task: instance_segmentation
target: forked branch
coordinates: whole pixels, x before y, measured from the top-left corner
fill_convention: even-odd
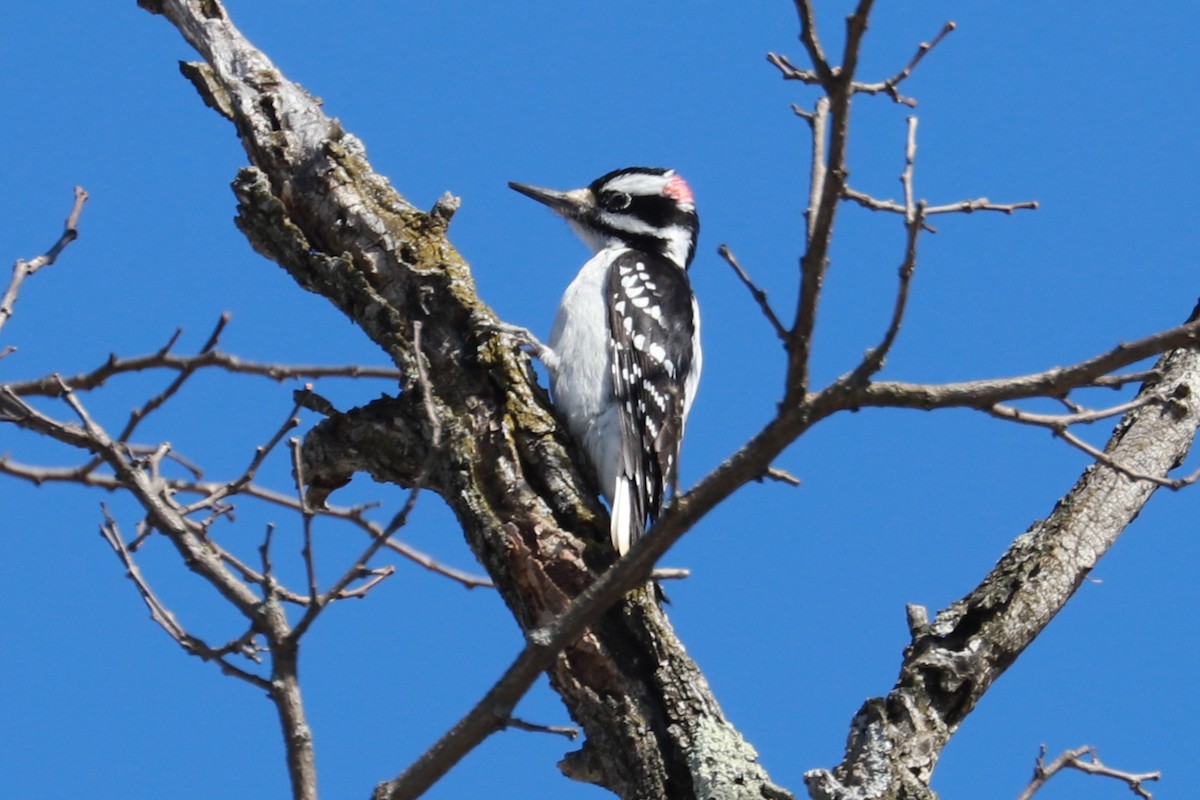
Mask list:
[[[859,795],[865,775],[890,787],[886,795],[912,800],[933,798],[928,784],[943,746],[995,680],[1007,669],[1059,611],[1156,490],[1160,483],[1190,450],[1200,419],[1200,397],[1191,387],[1200,386],[1200,352],[1190,348],[1172,351],[1161,358],[1156,371],[1160,378],[1142,388],[1141,396],[1173,397],[1169,412],[1158,401],[1136,402],[1122,419],[1097,464],[1083,474],[1072,491],[1056,504],[1051,514],[1017,538],[989,575],[972,592],[927,621],[923,608],[910,613],[912,642],[905,652],[897,683],[887,697],[868,700],[853,721],[845,759],[835,770],[812,770],[805,779],[814,800],[848,800]],[[889,713],[888,709],[906,709],[904,714]]]
[[[921,43],[913,57],[904,68],[894,75],[884,81],[876,83],[856,83],[854,88],[857,93],[871,94],[886,93],[894,102],[912,107],[917,106],[917,100],[901,95],[898,90],[898,86],[910,76],[921,60],[949,34],[956,29],[956,24],[952,21],[947,21],[937,35],[929,41]]]
[[[1067,769],[1072,769],[1093,775],[1111,778],[1127,785],[1133,793],[1145,800],[1152,800],[1152,794],[1145,787],[1145,783],[1157,781],[1162,777],[1159,771],[1136,773],[1115,769],[1102,763],[1095,749],[1089,745],[1065,751],[1047,765],[1045,761],[1046,747],[1042,745],[1036,761],[1033,778],[1016,800],[1029,800],[1054,776]]]

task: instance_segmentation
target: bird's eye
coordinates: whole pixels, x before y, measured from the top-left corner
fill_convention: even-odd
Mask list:
[[[601,193],[599,200],[602,208],[607,211],[612,212],[619,212],[629,207],[631,200],[630,195],[620,192],[609,191]]]

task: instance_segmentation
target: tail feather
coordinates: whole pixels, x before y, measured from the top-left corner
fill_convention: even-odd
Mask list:
[[[635,504],[632,495],[633,488],[631,483],[626,477],[622,476],[617,479],[614,489],[611,516],[611,524],[610,533],[613,546],[619,556],[624,556],[632,544],[633,539],[634,511]]]

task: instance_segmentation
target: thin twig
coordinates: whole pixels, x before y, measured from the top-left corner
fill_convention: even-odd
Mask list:
[[[297,403],[290,411],[286,419],[266,443],[255,448],[255,454],[241,475],[206,494],[204,498],[184,508],[181,513],[188,514],[205,507],[210,507],[225,497],[239,493],[243,488],[251,484],[259,469],[266,459],[288,432],[299,426],[301,420],[296,416],[300,407]],[[302,498],[299,504],[300,510],[304,509],[307,505]]]
[[[828,96],[822,96],[816,101],[810,120],[812,143],[810,154],[810,179],[808,203],[805,211],[806,225],[806,243],[811,244],[815,235],[819,208],[826,180],[827,171],[826,154],[830,102]]]
[[[935,215],[949,213],[973,213],[977,211],[990,211],[1011,214],[1018,210],[1036,210],[1040,207],[1038,201],[1024,201],[1006,204],[992,203],[987,197],[970,200],[965,200],[954,203],[937,206],[931,206],[926,209],[926,215]]]
[[[742,267],[727,246],[723,244],[718,247],[718,254],[729,264],[743,284],[750,292],[765,317],[772,326],[778,338],[786,345],[788,337],[787,331],[779,320],[769,303],[766,292],[757,286]]]
[[[388,538],[385,542],[384,546],[391,550],[428,570],[458,582],[468,589],[479,588],[495,588],[495,584],[488,578],[463,571],[445,564],[403,542],[397,541],[393,538]]]
[[[125,442],[126,446],[131,454],[148,456],[156,455],[160,458],[166,458],[178,465],[191,474],[196,480],[200,480],[204,474],[202,468],[192,460],[177,452],[168,445],[162,444],[155,448],[135,443]]]
[[[906,236],[905,254],[898,271],[898,285],[891,318],[880,344],[868,351],[860,364],[849,376],[848,381],[860,384],[881,370],[897,337],[906,312],[911,283],[917,263],[917,245],[920,234],[924,228],[924,202],[914,202],[914,174],[916,151],[917,118],[911,115],[908,119],[908,128],[905,152],[905,164],[900,179],[903,188]]]
[[[1031,412],[1008,405],[998,403],[988,409],[989,414],[998,418],[1024,424],[1055,429],[1062,429],[1079,424],[1089,424],[1123,414],[1148,404],[1163,403],[1164,398],[1148,392],[1127,402],[1100,409],[1079,409],[1067,414],[1043,414]]]
[[[527,731],[553,734],[563,736],[573,741],[577,739],[580,734],[579,729],[572,726],[557,726],[532,723],[510,716],[504,723],[505,727]]]
[[[129,543],[128,548],[131,553],[137,551],[142,545],[154,532],[154,526],[144,519],[137,523],[136,530],[136,535]]]
[[[919,46],[917,51],[909,62],[901,71],[884,81],[877,83],[854,83],[854,92],[870,94],[887,93],[894,102],[914,107],[918,104],[915,99],[903,96],[898,91],[899,84],[908,78],[920,61],[950,33],[957,27],[953,21],[948,21],[934,38],[928,42],[922,42]]]
[[[1200,339],[1200,320],[1196,320],[1129,342],[1123,342],[1105,352],[1066,367],[1055,367],[1038,373],[995,379],[985,379],[939,384],[917,384],[888,381],[873,382],[854,397],[854,407],[907,407],[911,408],[970,407],[985,410],[998,403],[1037,397],[1061,398],[1074,389],[1102,385],[1101,380],[1106,376],[1141,360],[1178,348],[1192,348]],[[825,391],[830,394],[823,401],[838,403],[846,386],[839,380]],[[819,407],[824,402],[813,402]]]
[[[1023,201],[1005,204],[993,203],[986,198],[970,199],[937,206],[927,206],[924,211],[925,216],[953,213],[973,213],[977,211],[988,211],[1011,214],[1019,210],[1036,210],[1040,207],[1038,201]],[[906,205],[889,199],[883,200],[846,186],[841,193],[843,197],[871,210],[880,211],[902,215],[906,214]],[[930,232],[936,232],[936,228],[926,223],[924,229]]]
[[[159,369],[165,369],[190,373],[203,369],[216,368],[230,373],[255,375],[281,382],[289,379],[334,377],[400,379],[403,373],[394,368],[347,365],[334,366],[278,364],[248,361],[215,349],[188,356],[174,355],[164,349],[152,354],[124,359],[113,355],[102,365],[90,371],[61,379],[63,383],[78,391],[85,391],[97,388],[116,375]],[[59,383],[47,376],[38,379],[7,384],[17,396],[58,396]]]
[[[1135,470],[1111,457],[1105,452],[1091,445],[1071,432],[1068,427],[1079,424],[1089,424],[1133,411],[1149,405],[1170,403],[1168,399],[1154,393],[1146,392],[1127,402],[1101,409],[1090,410],[1081,408],[1069,414],[1039,414],[998,403],[987,409],[988,414],[1000,419],[1049,429],[1053,435],[1097,461],[1135,480],[1147,481],[1176,491],[1200,480],[1200,469],[1182,478],[1161,477]]]
[[[811,85],[821,85],[821,80],[815,72],[797,67],[787,56],[768,51],[766,59],[779,70],[783,79],[799,81]]]
[[[810,0],[795,0],[795,4],[801,26],[800,39],[806,50],[815,70],[816,75],[822,83],[828,83],[834,78],[834,73],[825,55],[816,30],[815,15]]]
[[[843,189],[843,197],[858,204],[863,207],[873,211],[880,211],[905,216],[907,212],[906,206],[891,199],[880,199],[854,189],[846,185]],[[924,220],[922,224],[922,230],[931,233],[937,233],[937,228]],[[924,216],[928,216],[928,209],[925,209]]]
[[[151,413],[161,407],[181,389],[184,384],[195,372],[196,367],[182,369],[179,373],[163,391],[147,400],[142,406],[132,411],[125,427],[117,437],[118,441],[125,441],[133,434],[137,426]],[[214,350],[224,329],[232,316],[227,311],[221,315],[205,343],[200,350],[201,354]]]
[[[791,107],[794,113],[799,117],[803,119],[811,125],[814,118],[814,113],[801,108],[798,104],[793,104]]]
[[[1161,379],[1161,372],[1156,369],[1149,369],[1129,373],[1100,376],[1087,385],[1091,387],[1118,389],[1122,388],[1130,383],[1142,383],[1153,380]]]
[[[177,327],[174,332],[165,345],[156,352],[156,355],[162,357],[168,355],[183,334],[184,330],[182,327]],[[110,355],[110,361],[115,359],[115,355]]]
[[[331,597],[331,600],[336,600],[352,598],[363,598],[384,580],[392,576],[395,572],[395,567],[391,565],[372,569],[363,569],[354,579],[370,578],[363,583],[353,589],[344,588]]]
[[[1174,479],[1162,477],[1136,470],[1125,464],[1113,458],[1105,452],[1091,445],[1064,428],[1053,430],[1054,435],[1101,463],[1133,480],[1140,481],[1145,481],[1168,488],[1177,489],[1195,480],[1197,478]]]
[[[61,387],[61,397],[64,401],[73,411],[82,423],[84,433],[89,436],[95,437],[100,429],[72,390],[64,384]]]
[[[906,118],[907,126],[907,132],[905,154],[905,166],[900,178],[903,191],[905,221],[910,227],[914,224],[917,213],[917,208],[914,199],[914,176],[916,149],[916,135],[918,123],[918,117],[910,115]]]
[[[53,246],[43,254],[30,260],[18,259],[14,264],[12,277],[4,293],[0,298],[0,329],[12,317],[15,304],[24,281],[42,268],[52,265],[65,248],[78,237],[78,224],[84,205],[88,198],[88,194],[82,187],[76,186],[74,190],[74,202],[68,217],[64,224],[64,230]],[[6,350],[0,358],[12,351]]]
[[[266,527],[263,540],[258,549],[262,565],[261,580],[257,581],[262,588],[264,602],[270,602],[279,596],[279,588],[273,574],[273,568],[270,553],[270,548],[275,527],[274,523],[268,523]]]
[[[236,652],[258,660],[251,643],[253,632],[248,633],[221,648],[213,648],[203,640],[188,633],[169,609],[160,601],[145,579],[124,542],[117,525],[106,505],[102,504],[103,522],[100,527],[101,535],[114,551],[126,570],[126,575],[136,587],[153,620],[189,654],[217,664],[223,673],[251,683],[261,689],[270,690],[270,682],[229,662],[225,656]]]
[[[869,26],[868,22],[874,0],[859,0],[857,7],[846,19],[846,35],[843,53],[842,64],[837,76],[840,80],[844,81],[848,91],[846,100],[853,91],[853,78],[857,70],[858,61],[861,51],[862,40]]]
[[[307,606],[310,602],[308,597],[290,590],[278,584],[273,577],[256,570],[210,539],[209,547],[215,551],[221,559],[242,577],[246,582],[259,585],[266,588],[270,582],[271,593],[279,599],[300,606]],[[259,546],[260,557],[266,555],[266,566],[270,567],[269,553],[263,554],[263,545]],[[268,545],[273,526],[271,525],[264,540],[264,545]]]
[[[0,453],[0,473],[38,485],[49,483],[75,483],[113,492],[128,488],[111,475],[93,473],[81,474],[78,467],[58,469],[25,465]],[[443,563],[406,543],[389,538],[383,546],[429,571],[460,583],[467,589],[496,587],[487,577],[466,572]],[[328,505],[312,510],[317,516],[350,522],[374,538],[383,537],[384,527],[364,517],[365,507],[350,508]],[[185,508],[193,511],[206,505],[204,498],[223,489],[227,484],[169,479],[165,482],[173,494],[199,495],[202,499]],[[298,501],[294,497],[251,483],[239,488],[240,495],[296,511],[300,510]]]
[[[1046,747],[1043,743],[1035,763],[1034,774],[1030,782],[1020,794],[1017,800],[1030,800],[1043,786],[1046,782],[1064,769],[1073,769],[1094,775],[1112,778],[1124,783],[1137,795],[1145,800],[1152,800],[1152,794],[1145,788],[1144,783],[1161,780],[1161,772],[1134,773],[1111,768],[1101,762],[1094,747],[1086,746],[1064,751],[1049,764],[1045,763]]]
[[[314,554],[312,544],[312,534],[314,513],[307,499],[301,454],[301,446],[299,438],[293,437],[288,440],[299,507],[302,519],[303,545],[301,552],[305,567],[310,605],[310,610],[316,607],[320,601],[320,594],[317,581]]]
[[[799,487],[802,483],[801,479],[781,468],[775,467],[770,467],[763,473],[762,478],[786,484],[793,487]]]
[[[847,32],[842,65],[827,77],[817,68],[826,96],[818,101],[817,110],[822,112],[823,100],[828,102],[827,127],[823,112],[813,122],[813,174],[811,179],[806,248],[800,262],[800,289],[793,323],[789,329],[788,356],[783,407],[797,406],[809,393],[810,367],[817,313],[827,268],[835,220],[848,174],[847,157],[850,124],[852,85],[858,62],[859,51],[872,4],[871,0],[860,0],[854,13],[847,18]],[[802,19],[802,41],[817,43],[810,4],[804,0],[796,0]],[[819,65],[819,51],[809,48],[815,65]]]
[[[854,189],[848,185],[843,188],[843,197],[871,210],[888,212],[903,215],[907,212],[905,205],[890,199],[884,200]]]

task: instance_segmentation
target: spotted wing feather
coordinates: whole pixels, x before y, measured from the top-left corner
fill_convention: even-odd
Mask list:
[[[692,295],[686,272],[665,259],[631,250],[619,256],[609,270],[607,289],[613,386],[619,407],[623,470],[630,496],[621,500],[628,503],[628,531],[613,531],[614,542],[622,553],[660,514],[666,489],[674,484],[683,425],[685,380],[692,368],[695,326]]]

